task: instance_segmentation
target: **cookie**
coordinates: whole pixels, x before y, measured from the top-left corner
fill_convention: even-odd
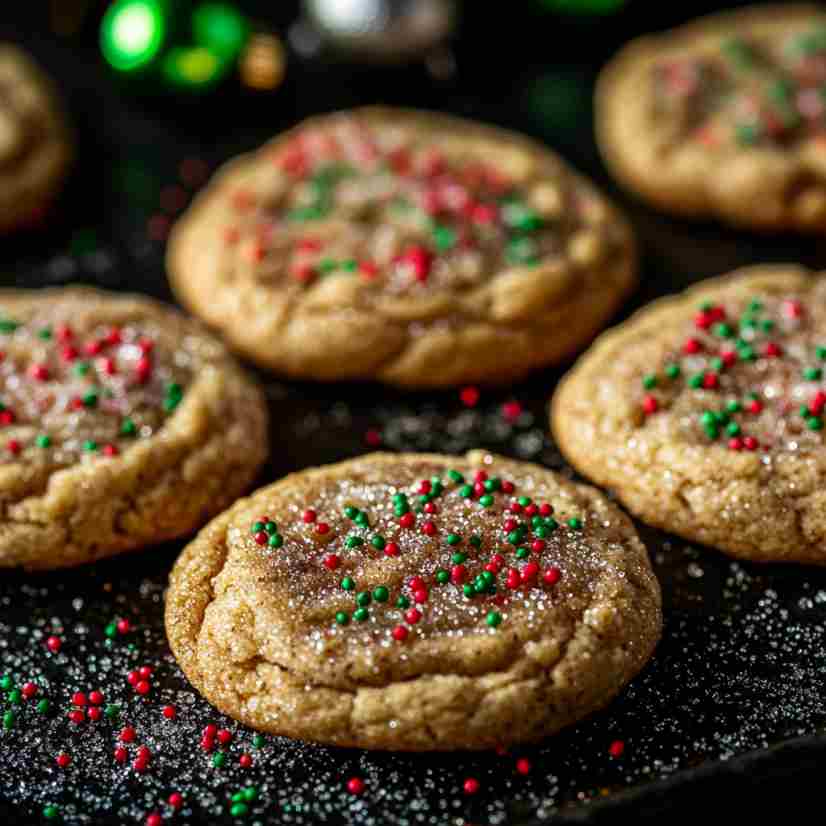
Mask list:
[[[36,221],[59,190],[72,157],[72,142],[70,134],[50,81],[22,50],[8,43],[0,43],[0,233]]]
[[[93,289],[71,288],[39,291],[0,290],[0,566],[45,569],[72,566],[189,533],[231,503],[251,483],[267,452],[266,410],[261,392],[239,369],[221,343],[195,323],[155,301],[136,296],[117,296]]]
[[[426,454],[377,454],[293,474],[241,501],[206,527],[181,555],[172,572],[166,607],[166,627],[172,650],[187,678],[217,708],[255,729],[315,742],[372,749],[421,750],[479,749],[541,739],[608,703],[648,660],[661,631],[660,591],[644,549],[629,520],[597,490],[568,481],[546,469],[476,451],[461,457]]]
[[[588,182],[543,146],[518,135],[445,115],[381,108],[369,108],[312,118],[257,151],[227,164],[174,228],[167,253],[172,289],[193,312],[220,329],[235,349],[262,365],[291,376],[318,379],[372,379],[412,387],[435,387],[471,382],[508,382],[539,366],[557,362],[583,345],[614,311],[632,285],[635,267],[631,232],[626,222]]]
[[[620,180],[656,206],[682,215],[715,216],[734,225],[772,230],[825,231],[826,227],[826,22],[826,10],[819,6],[791,4],[755,7],[709,16],[666,33],[640,38],[623,49],[602,72],[596,91],[596,126],[599,144],[606,163]]]
[[[727,277],[702,282],[680,296],[659,300],[598,340],[559,387],[552,404],[552,426],[560,448],[578,470],[601,485],[609,486],[632,512],[655,526],[745,559],[826,564],[826,445],[823,440],[826,405],[826,274],[809,272],[793,265],[748,267]]]

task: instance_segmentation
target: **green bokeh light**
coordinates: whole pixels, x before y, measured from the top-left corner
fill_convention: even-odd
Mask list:
[[[162,46],[166,30],[162,0],[118,0],[109,7],[102,20],[100,34],[102,51],[105,58],[114,68],[123,71],[133,71],[146,65],[154,59]]]
[[[175,47],[163,59],[163,71],[168,81],[176,85],[194,88],[207,86],[217,80],[223,73],[226,62],[213,52],[203,47]]]
[[[237,9],[227,3],[207,2],[197,7],[193,14],[192,22],[194,39],[196,43],[223,59],[232,59],[236,57],[245,43],[248,33],[247,21]]]

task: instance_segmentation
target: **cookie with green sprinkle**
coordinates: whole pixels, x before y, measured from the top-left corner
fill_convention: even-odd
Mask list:
[[[186,548],[173,569],[166,604],[166,628],[173,653],[191,683],[220,710],[256,729],[310,741],[352,747],[404,750],[482,749],[542,739],[606,704],[645,664],[661,634],[660,592],[645,551],[628,518],[602,494],[538,466],[475,451],[460,457],[426,454],[377,454],[293,474],[260,490],[219,516]]]
[[[823,506],[826,469],[824,422],[826,415],[826,275],[790,265],[766,265],[742,269],[725,277],[702,282],[679,296],[658,300],[597,340],[560,385],[552,402],[552,427],[561,451],[582,474],[613,490],[628,508],[653,525],[746,559],[826,564],[826,511]]]
[[[0,567],[53,568],[72,566],[189,533],[233,501],[250,483],[267,453],[266,410],[261,392],[236,364],[223,345],[198,323],[153,300],[83,288],[40,290],[0,290],[0,500]]]
[[[226,166],[191,206],[171,233],[167,263],[173,290],[192,311],[219,329],[236,349],[263,366],[295,377],[319,379],[373,379],[397,385],[431,387],[470,383],[509,382],[535,368],[560,361],[583,345],[610,317],[631,288],[635,277],[635,259],[630,225],[593,186],[547,148],[521,135],[434,113],[368,107],[314,118]]]
[[[732,224],[765,229],[822,232],[826,229],[826,46],[826,11],[821,5],[792,3],[758,6],[708,16],[670,31],[641,38],[625,47],[604,70],[596,87],[595,120],[599,146],[606,163],[624,184],[660,208],[683,215],[718,218]]]

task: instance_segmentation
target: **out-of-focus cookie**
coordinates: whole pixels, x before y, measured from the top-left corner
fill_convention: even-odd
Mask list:
[[[40,291],[0,290],[0,567],[53,568],[71,566],[189,533],[227,506],[250,484],[267,453],[266,411],[261,392],[242,372],[221,343],[196,323],[155,301],[136,296],[118,296],[91,289],[72,288]]]
[[[0,43],[0,233],[38,220],[61,186],[72,155],[72,139],[50,81],[25,52],[12,44]]]
[[[173,229],[167,265],[175,294],[195,313],[219,329],[236,349],[260,364],[292,376],[320,379],[374,379],[405,386],[444,386],[466,382],[506,382],[572,354],[604,324],[633,285],[635,265],[631,232],[626,222],[591,185],[546,148],[517,134],[442,115],[378,107],[315,117],[223,169]]]
[[[629,519],[595,489],[570,482],[545,469],[476,451],[461,457],[420,454],[378,454],[293,474],[241,501],[206,527],[176,562],[167,596],[166,625],[171,648],[186,676],[208,700],[229,715],[257,729],[323,743],[366,748],[410,750],[479,749],[541,739],[606,704],[646,663],[659,637],[661,626],[660,592],[645,551]]]
[[[561,450],[582,474],[614,490],[622,502],[645,521],[686,538],[717,547],[734,556],[761,561],[791,561],[826,565],[826,446],[823,441],[826,406],[826,276],[791,266],[765,266],[743,269],[728,277],[704,281],[680,296],[658,300],[597,340],[558,389],[552,404],[552,427]]]
[[[708,16],[668,32],[635,40],[617,55],[600,76],[596,96],[596,126],[601,153],[614,174],[629,187],[662,209],[693,216],[716,216],[737,225],[774,230],[825,231],[826,220],[826,10],[818,5],[776,4]]]

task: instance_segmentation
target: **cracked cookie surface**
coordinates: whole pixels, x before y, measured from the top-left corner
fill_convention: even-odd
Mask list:
[[[733,224],[768,229],[823,232],[826,222],[826,11],[813,3],[758,6],[706,17],[664,33],[643,37],[624,47],[602,73],[596,90],[596,126],[599,145],[607,164],[621,181],[657,206],[685,215],[717,216]]]
[[[220,172],[172,231],[167,262],[173,289],[191,310],[221,330],[233,346],[258,363],[289,375],[319,379],[375,379],[406,386],[443,386],[472,381],[509,382],[534,368],[561,360],[584,344],[612,314],[634,283],[635,260],[631,231],[624,218],[592,186],[544,146],[516,134],[443,115],[375,107],[311,118],[253,153],[232,161]]]
[[[5,231],[36,220],[55,195],[64,177],[72,156],[72,140],[50,81],[24,52],[12,44],[0,43],[0,231]]]
[[[460,457],[426,454],[377,454],[293,474],[243,500],[209,524],[185,550],[172,571],[166,606],[166,627],[172,650],[189,681],[220,710],[254,728],[302,739],[343,746],[405,750],[480,749],[539,739],[605,705],[647,663],[661,630],[660,592],[645,551],[628,518],[593,488],[574,484],[543,468],[476,451]]]
[[[826,564],[826,447],[823,440],[826,403],[826,276],[794,266],[769,265],[746,268],[728,276],[702,282],[681,295],[657,301],[599,339],[561,383],[551,407],[552,428],[561,450],[578,470],[601,485],[612,488],[631,511],[658,527],[747,559]]]
[[[212,335],[170,308],[144,297],[114,295],[85,287],[34,291],[0,290],[0,567],[53,568],[75,565],[192,532],[245,491],[264,459],[267,451],[266,411],[262,394]]]

